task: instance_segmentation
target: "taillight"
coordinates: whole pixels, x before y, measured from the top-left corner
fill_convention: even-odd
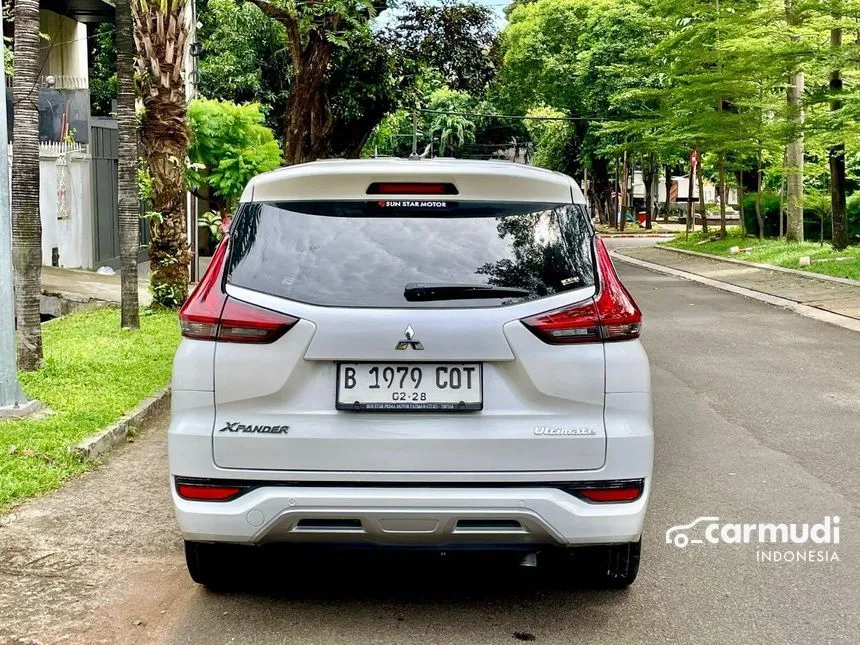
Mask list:
[[[640,497],[641,493],[641,488],[637,487],[629,487],[625,488],[589,489],[581,489],[576,491],[576,495],[588,501],[601,503],[616,502],[614,503],[634,501]]]
[[[195,501],[228,501],[233,499],[240,495],[245,489],[237,486],[230,486],[202,484],[177,483],[176,489],[179,496],[185,499]]]
[[[566,492],[586,501],[596,503],[619,503],[635,501],[641,497],[644,487],[644,480],[622,480],[587,482],[580,484],[571,484],[565,487]]]
[[[222,290],[221,282],[227,251],[227,238],[218,247],[207,270],[180,310],[179,315],[181,332],[184,337],[193,339],[245,343],[270,343],[279,338],[298,322],[297,318],[229,298]]]
[[[549,344],[570,344],[574,343],[627,340],[639,338],[642,316],[635,302],[618,277],[603,240],[597,237],[594,244],[599,285],[599,293],[589,300],[527,318],[520,321],[537,336]]]

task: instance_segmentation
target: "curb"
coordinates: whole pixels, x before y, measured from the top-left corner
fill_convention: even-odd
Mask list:
[[[832,276],[782,267],[768,264],[756,263],[703,253],[661,245],[656,248],[658,248],[702,258],[731,263],[760,269],[769,270],[796,275],[812,279],[838,283],[860,288],[860,281],[851,279]]]
[[[860,332],[860,320],[814,307],[792,300],[767,294],[684,271],[656,264],[611,251],[610,255],[616,260],[661,273],[684,279],[709,286],[788,310],[799,315],[856,332]]]
[[[70,446],[69,450],[74,456],[83,461],[89,461],[93,460],[109,451],[117,445],[125,441],[131,431],[133,432],[153,417],[168,409],[172,395],[169,386],[152,396],[145,399],[130,413],[124,416],[116,423],[88,437],[74,446]]]
[[[636,238],[646,238],[669,239],[674,239],[675,235],[673,234],[662,234],[658,233],[646,234],[621,234],[599,233],[600,237],[604,239],[616,239],[621,238],[625,239]]]

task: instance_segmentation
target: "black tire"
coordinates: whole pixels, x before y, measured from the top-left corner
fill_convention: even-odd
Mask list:
[[[245,548],[231,544],[211,543],[184,541],[187,568],[193,581],[215,591],[225,591],[235,588],[240,581],[239,573],[243,570],[242,563],[246,558]]]
[[[600,589],[623,589],[634,582],[638,574],[641,551],[641,537],[640,540],[631,543],[594,546],[560,550],[553,559],[554,575],[557,579],[563,579],[566,585],[581,584]]]

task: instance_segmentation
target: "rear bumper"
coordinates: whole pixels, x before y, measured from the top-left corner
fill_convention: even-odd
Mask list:
[[[646,479],[642,496],[634,502],[597,504],[584,501],[560,489],[545,487],[472,487],[464,488],[261,486],[230,502],[204,502],[184,500],[173,489],[173,500],[183,536],[186,540],[256,544],[283,542],[369,544],[395,546],[496,546],[534,544],[577,545],[633,542],[640,537],[648,498],[650,481]]]

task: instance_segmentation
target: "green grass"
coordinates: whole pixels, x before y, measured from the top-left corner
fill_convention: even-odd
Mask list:
[[[823,245],[816,242],[791,243],[776,239],[767,239],[760,241],[756,238],[742,236],[739,229],[729,229],[728,237],[699,244],[705,237],[699,232],[690,235],[689,240],[685,240],[683,233],[661,245],[720,256],[730,257],[747,261],[772,265],[851,279],[860,280],[860,246],[853,246],[841,252],[834,251],[828,242]],[[730,255],[728,249],[733,246],[744,248],[752,247],[752,252]],[[800,267],[798,261],[801,256],[809,256],[813,261],[810,267]],[[815,262],[818,259],[849,258],[841,261]]]
[[[0,510],[24,499],[56,488],[70,477],[89,468],[69,453],[67,447],[113,423],[169,382],[172,359],[179,340],[176,312],[164,311],[141,316],[141,330],[121,330],[119,310],[111,308],[78,313],[43,324],[44,363],[40,371],[18,374],[23,389],[30,398],[37,398],[54,413],[43,418],[0,421]]]

